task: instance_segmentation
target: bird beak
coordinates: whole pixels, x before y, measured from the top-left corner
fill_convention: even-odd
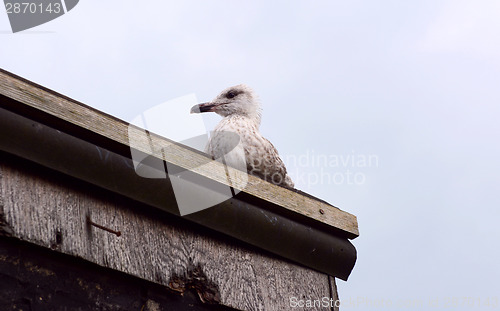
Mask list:
[[[214,108],[218,106],[220,104],[215,103],[207,102],[209,103],[204,103],[196,105],[192,107],[190,113],[197,113],[210,112],[214,110]]]

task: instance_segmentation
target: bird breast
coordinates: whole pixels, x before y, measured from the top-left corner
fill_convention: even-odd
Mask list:
[[[293,183],[287,174],[286,169],[274,146],[260,134],[257,124],[251,119],[239,116],[231,116],[225,118],[215,127],[205,151],[215,159],[233,167],[259,177],[270,182],[277,184],[282,184],[293,187]]]

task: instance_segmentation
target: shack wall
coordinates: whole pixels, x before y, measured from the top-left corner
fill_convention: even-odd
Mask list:
[[[292,297],[305,300],[328,298],[338,300],[334,278],[275,256],[203,227],[121,196],[5,153],[0,153],[0,233],[52,250],[58,253],[80,258],[104,268],[109,268],[139,279],[156,284],[177,295],[193,295],[206,304],[219,304],[227,307],[244,310],[289,310]],[[104,227],[120,232],[120,236],[91,225],[89,220]],[[325,308],[296,307],[292,310],[325,310]],[[138,304],[148,302],[142,297]],[[1,269],[9,269],[6,263]]]

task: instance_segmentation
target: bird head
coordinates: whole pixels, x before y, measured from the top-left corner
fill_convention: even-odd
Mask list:
[[[260,125],[260,105],[252,89],[243,84],[241,84],[236,86],[230,87],[222,91],[216,98],[209,102],[196,105],[191,108],[191,113],[214,112],[224,117],[235,115],[244,116],[255,120]]]

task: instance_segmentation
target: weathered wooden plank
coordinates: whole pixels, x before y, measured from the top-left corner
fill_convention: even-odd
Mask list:
[[[118,143],[155,156],[175,165],[216,181],[222,184],[233,187],[255,197],[277,205],[289,212],[304,216],[323,223],[345,232],[351,239],[359,235],[356,217],[326,203],[290,190],[264,181],[260,179],[229,167],[228,170],[232,180],[230,185],[225,170],[219,162],[213,161],[207,162],[204,155],[157,135],[153,134],[145,136],[143,130],[134,126],[61,95],[29,82],[4,71],[0,69],[0,94],[13,99],[25,105],[107,138]]]
[[[330,285],[330,296],[333,300],[333,311],[339,311],[340,307],[340,300],[336,284],[335,278],[332,276],[328,276]]]
[[[172,281],[179,277],[185,279],[192,267],[198,266],[204,275],[201,285],[210,287],[202,292],[212,294],[209,299],[219,299],[224,305],[243,310],[290,310],[290,297],[302,297],[321,298],[330,296],[328,276],[304,267],[296,265],[240,244],[221,235],[195,225],[181,218],[161,213],[149,207],[68,177],[34,165],[20,167],[20,162],[7,160],[0,163],[0,212],[11,235],[23,240],[68,254],[160,284],[176,289]],[[119,237],[103,230],[90,226],[86,217],[97,223],[122,233]],[[313,308],[297,308],[294,310],[316,310]]]

